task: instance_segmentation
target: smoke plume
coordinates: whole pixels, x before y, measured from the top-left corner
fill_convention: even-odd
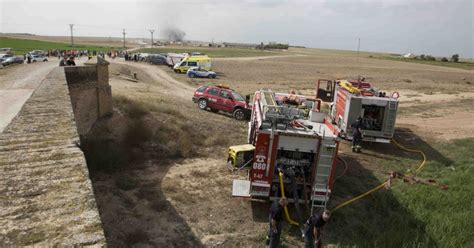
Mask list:
[[[162,33],[165,38],[175,42],[183,41],[184,37],[185,37],[186,33],[178,28],[165,28]]]

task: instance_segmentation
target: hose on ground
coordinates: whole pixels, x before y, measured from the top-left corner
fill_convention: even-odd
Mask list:
[[[338,159],[343,163],[345,167],[343,173],[340,175],[336,177],[335,181],[337,180],[346,174],[348,169],[348,162],[347,164],[346,160],[339,156],[337,156],[337,160]]]
[[[352,198],[336,206],[332,211],[333,212],[341,208],[351,204],[357,201],[358,200],[363,198],[385,187],[390,185],[390,180],[388,180],[368,191],[362,194]],[[409,152],[418,153],[422,155],[422,161],[418,167],[415,171],[414,176],[418,173],[423,169],[425,165],[427,160],[426,156],[424,152],[420,150],[410,149],[403,146],[399,143],[396,140],[392,139],[393,143],[401,149]]]

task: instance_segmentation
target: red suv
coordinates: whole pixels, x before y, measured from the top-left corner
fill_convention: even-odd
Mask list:
[[[248,103],[248,99],[244,98],[240,94],[229,88],[224,86],[200,86],[194,93],[192,100],[196,103],[201,110],[205,110],[209,108],[212,112],[222,111],[227,112],[232,114],[235,119],[239,120],[243,120],[249,117],[251,112]]]

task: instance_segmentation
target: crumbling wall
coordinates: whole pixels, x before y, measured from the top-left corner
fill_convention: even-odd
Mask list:
[[[83,135],[88,133],[94,123],[100,118],[112,114],[112,97],[111,88],[108,82],[109,81],[108,68],[109,63],[99,57],[91,61],[86,62],[84,66],[64,67],[67,82],[69,89],[71,100],[76,121],[79,134]]]

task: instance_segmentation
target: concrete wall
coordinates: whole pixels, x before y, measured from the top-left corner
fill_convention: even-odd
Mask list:
[[[83,135],[87,133],[95,122],[100,118],[112,114],[112,97],[111,88],[109,84],[108,65],[109,63],[100,58],[94,58],[94,61],[89,61],[83,66],[64,67],[67,82],[69,89],[72,105],[76,121],[79,134]]]
[[[69,95],[68,88],[65,84],[65,76],[63,68],[55,68],[46,78],[25,103],[18,114],[0,135],[0,247],[34,246],[39,247],[77,247],[90,246],[103,247],[106,242],[87,167],[83,152],[78,148],[79,138]],[[89,94],[83,92],[78,97]]]

